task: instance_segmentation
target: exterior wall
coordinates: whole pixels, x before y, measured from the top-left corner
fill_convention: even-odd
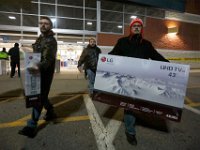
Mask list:
[[[156,48],[165,49],[187,50],[200,51],[200,46],[199,41],[200,43],[200,25],[198,24],[194,24],[181,22],[169,20],[162,20],[150,18],[147,18],[146,21],[146,26],[144,30],[144,36],[145,38],[150,40]],[[175,35],[167,34],[168,30],[167,26],[168,27],[174,27],[172,26],[177,26],[178,28],[178,33]]]
[[[198,24],[187,23],[169,20],[165,20],[150,18],[146,18],[146,21],[144,29],[144,38],[145,38],[151,41],[155,48],[164,49],[187,50],[194,51],[200,51],[200,25]],[[124,36],[128,36],[129,32],[129,25],[125,27],[124,35],[106,34],[101,33],[97,34],[98,44],[98,45],[105,46],[111,46],[115,45],[115,44],[119,38]],[[171,35],[167,34],[168,28],[166,27],[171,27],[173,26],[177,26],[178,28],[178,33],[175,35]]]
[[[100,33],[98,34],[97,35],[97,45],[104,46],[111,46],[115,45],[118,39],[124,36],[125,35],[121,35],[109,34]]]
[[[164,20],[149,18],[147,18],[145,24],[143,37],[151,41],[154,46],[161,54],[172,62],[176,63],[187,64],[191,66],[189,67],[195,69],[200,68],[200,33],[200,25],[198,24],[187,23],[176,21],[168,20]],[[103,53],[107,53],[112,50],[113,47],[116,43],[119,38],[124,36],[128,36],[129,34],[129,26],[125,27],[124,35],[108,34],[99,33],[97,36],[98,44],[102,50]],[[168,30],[167,26],[168,27],[172,27],[173,26],[177,26],[178,28],[178,34],[174,35],[167,34]]]
[[[189,13],[200,15],[200,4],[199,0],[186,0],[186,6],[185,11]]]

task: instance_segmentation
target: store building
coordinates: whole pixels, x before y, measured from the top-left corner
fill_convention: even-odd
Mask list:
[[[48,16],[53,20],[55,36],[58,42],[58,49],[57,58],[59,62],[60,71],[76,71],[77,62],[84,47],[88,44],[88,39],[92,37],[97,39],[97,43],[105,54],[114,47],[113,46],[120,37],[128,35],[129,31],[129,22],[135,17],[141,18],[144,22],[144,30],[145,32],[144,37],[150,40],[154,46],[170,59],[175,61],[184,58],[194,59],[196,61],[200,59],[200,5],[198,0],[179,0],[175,1],[163,0],[159,0],[156,2],[141,0],[81,0],[14,0],[2,0],[0,3],[0,51],[4,46],[8,51],[12,46],[16,42],[20,43],[21,50],[29,49],[36,38],[40,33],[38,26],[38,23],[40,16]],[[191,63],[194,68],[200,68],[195,61],[185,63]],[[176,35],[169,35],[171,31],[176,31]]]

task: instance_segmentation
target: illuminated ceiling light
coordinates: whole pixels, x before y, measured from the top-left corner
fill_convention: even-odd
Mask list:
[[[133,15],[129,18],[134,19],[138,17]]]
[[[168,27],[168,34],[177,34],[178,32],[178,27]]]
[[[120,25],[116,26],[119,28],[122,28],[122,26]]]
[[[7,18],[14,20],[17,18],[14,16],[10,16]]]
[[[77,44],[85,44],[83,43],[88,44],[90,43],[88,42],[77,41]]]
[[[87,22],[87,25],[92,25],[92,22]]]

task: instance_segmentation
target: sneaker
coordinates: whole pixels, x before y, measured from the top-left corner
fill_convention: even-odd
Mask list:
[[[35,137],[37,133],[36,128],[25,126],[23,129],[18,132],[18,134],[19,134],[30,137],[30,138],[34,138]]]
[[[47,112],[45,116],[44,115],[44,120],[49,121],[53,120],[57,118],[57,116],[54,112],[53,110],[47,110]]]
[[[137,145],[137,140],[135,135],[132,135],[126,132],[127,141],[132,145],[136,145],[135,146]]]

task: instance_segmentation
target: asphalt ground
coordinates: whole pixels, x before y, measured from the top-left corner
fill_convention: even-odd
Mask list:
[[[26,121],[30,118],[31,109],[25,109],[25,101],[23,96],[23,92],[20,80],[16,77],[11,79],[6,75],[0,76],[0,150],[134,150],[132,149],[141,150],[200,150],[200,71],[192,71],[190,74],[183,112],[181,122],[175,122],[143,114],[136,114],[137,118],[137,123],[136,125],[138,144],[137,146],[132,146],[126,141],[126,137],[124,133],[123,110],[120,108],[113,107],[96,101],[91,100],[87,93],[87,82],[81,74],[55,74],[49,97],[51,102],[54,104],[56,114],[58,115],[58,118],[52,122],[46,122],[41,118],[45,114],[44,110],[42,114],[39,124],[38,132],[35,138],[29,138],[18,134],[18,131],[26,125]]]

